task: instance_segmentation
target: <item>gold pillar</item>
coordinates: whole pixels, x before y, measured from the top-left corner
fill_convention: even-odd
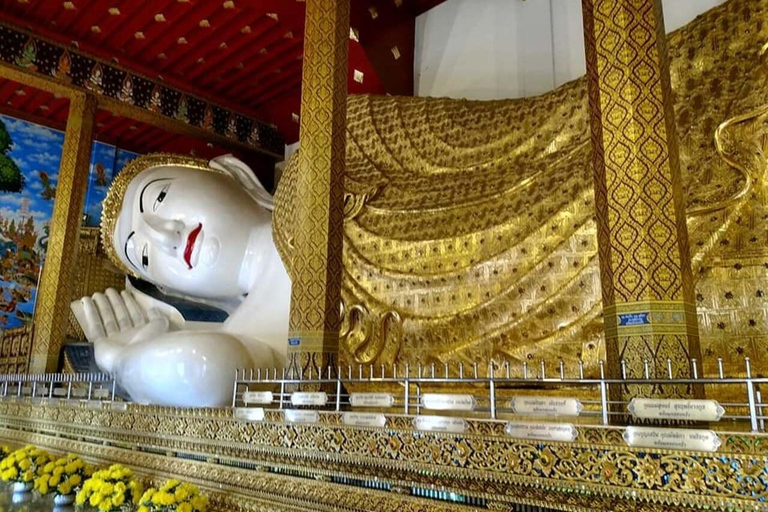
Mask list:
[[[345,162],[347,78],[348,74],[349,0],[307,0],[303,65],[299,163],[294,242],[295,249],[290,318],[289,351],[292,366],[322,368],[332,363],[337,353],[340,324],[340,298],[342,267],[343,193],[343,175]]]
[[[627,376],[642,377],[647,359],[651,376],[666,377],[668,360],[676,377],[690,376],[689,358],[701,359],[682,185],[661,0],[583,0],[584,25],[591,124],[599,252],[609,374],[617,377],[621,371],[620,360],[626,361]],[[683,395],[692,390],[684,387],[640,386],[622,390],[631,395]]]
[[[81,93],[73,93],[70,97],[69,115],[67,123],[47,249],[38,292],[34,319],[35,327],[30,368],[31,372],[36,373],[56,371],[60,352],[66,336],[77,254],[78,240],[80,232],[91,155],[92,135],[96,102],[94,97]]]

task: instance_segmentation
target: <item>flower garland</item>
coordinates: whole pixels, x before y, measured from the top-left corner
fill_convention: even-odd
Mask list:
[[[51,456],[46,452],[30,445],[12,452],[0,462],[0,477],[3,481],[8,482],[29,483],[33,481],[35,477],[46,463],[51,460]]]
[[[53,492],[60,495],[68,495],[79,490],[84,482],[93,474],[93,469],[77,456],[69,453],[66,457],[62,457],[45,465],[37,478],[36,477],[34,487],[39,493],[44,495]]]
[[[208,505],[208,501],[206,497],[201,495],[197,487],[191,484],[185,483],[181,483],[179,480],[173,479],[166,482],[160,489],[152,488],[148,489],[141,498],[137,512],[206,512]]]
[[[137,505],[142,494],[142,486],[133,476],[132,470],[116,463],[105,470],[97,471],[86,481],[76,497],[76,505],[82,505],[87,504],[103,512],[123,510],[131,505]]]

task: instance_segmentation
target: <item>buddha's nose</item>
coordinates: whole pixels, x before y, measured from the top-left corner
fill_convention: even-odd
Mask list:
[[[145,220],[149,228],[149,236],[162,250],[170,255],[176,255],[178,248],[181,244],[182,237],[181,233],[185,230],[185,226],[183,222],[176,220],[161,218],[150,214],[145,216]]]

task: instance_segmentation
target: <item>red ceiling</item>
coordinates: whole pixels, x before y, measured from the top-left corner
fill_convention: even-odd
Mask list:
[[[0,0],[0,19],[66,44],[76,44],[80,50],[95,56],[116,61],[122,66],[152,77],[160,76],[169,85],[275,124],[288,143],[298,139],[298,126],[294,115],[299,113],[305,3],[292,0]],[[350,93],[411,94],[413,85],[413,59],[414,15],[422,0],[352,0],[352,25],[360,41],[350,40]],[[363,73],[362,83],[353,79],[355,70]],[[28,97],[23,103],[35,108],[34,102]]]
[[[161,152],[171,152],[196,155],[205,158],[211,158],[230,151],[201,140],[172,133],[150,125],[121,116],[117,116],[106,110],[99,110],[96,115],[94,131],[96,139],[126,149],[140,153]],[[24,119],[60,130],[65,130],[68,115],[69,103],[67,99],[5,79],[0,79],[0,113]]]

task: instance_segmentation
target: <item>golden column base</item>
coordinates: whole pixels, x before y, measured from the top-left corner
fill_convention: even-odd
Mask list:
[[[72,93],[70,97],[69,116],[67,124],[50,230],[49,240],[38,292],[34,320],[35,327],[30,364],[30,373],[56,372],[61,349],[66,337],[77,253],[91,155],[92,135],[96,102],[94,97],[81,93]]]
[[[641,378],[647,370],[651,377],[667,375],[669,359],[674,377],[683,378],[691,375],[689,358],[700,359],[699,341],[680,167],[677,134],[675,127],[661,0],[583,0],[586,51],[600,265],[609,375],[616,378],[623,372],[630,378]],[[691,394],[691,387],[634,386],[620,391],[631,396],[678,396]]]
[[[343,180],[346,142],[346,107],[348,66],[349,0],[307,0],[306,5],[306,20],[303,71],[299,166],[300,170],[297,181],[291,307],[288,350],[291,364],[306,372],[311,366],[315,372],[333,362],[338,351],[341,295],[344,192]]]

